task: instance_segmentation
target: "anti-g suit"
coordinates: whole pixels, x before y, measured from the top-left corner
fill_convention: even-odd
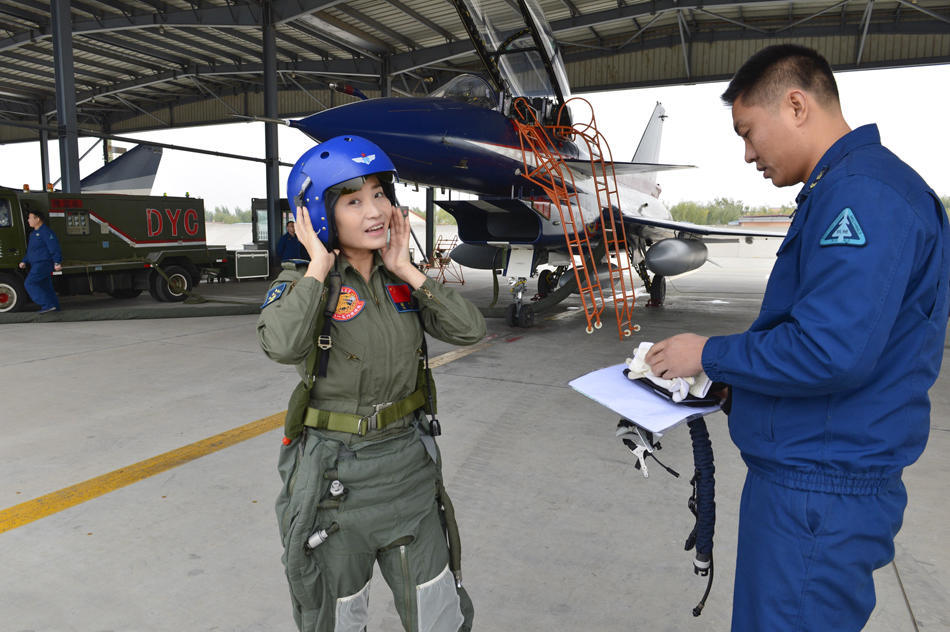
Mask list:
[[[476,308],[454,291],[429,279],[416,291],[387,271],[377,253],[369,283],[340,254],[334,268],[341,275],[342,287],[332,323],[327,376],[314,380],[305,431],[282,447],[279,465],[283,486],[276,505],[285,552],[283,558],[290,586],[295,621],[306,632],[359,631],[366,626],[370,577],[377,560],[406,630],[444,632],[470,629],[473,612],[467,594],[454,583],[440,509],[441,461],[424,414],[417,409],[381,430],[368,429],[364,435],[321,427],[319,410],[361,417],[352,430],[364,430],[377,405],[398,401],[416,390],[423,324],[429,335],[454,344],[473,344],[485,335],[485,322]],[[269,358],[282,363],[295,364],[302,378],[306,372],[305,361],[314,344],[316,315],[325,284],[304,275],[305,267],[288,264],[272,286],[258,323],[259,341]],[[306,547],[307,538],[324,529],[327,539],[309,552]],[[334,498],[329,488],[336,479],[343,485],[343,495]]]

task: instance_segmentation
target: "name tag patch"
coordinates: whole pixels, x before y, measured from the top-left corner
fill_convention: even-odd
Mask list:
[[[266,296],[264,303],[261,306],[262,309],[279,299],[286,291],[288,284],[287,282],[283,282],[270,289]]]
[[[413,299],[410,286],[407,284],[387,284],[386,287],[388,296],[398,312],[412,312],[419,311],[419,308]]]
[[[346,286],[342,286],[336,310],[332,318],[336,321],[349,321],[356,317],[363,309],[365,305],[365,301],[361,300],[358,294],[353,288]]]

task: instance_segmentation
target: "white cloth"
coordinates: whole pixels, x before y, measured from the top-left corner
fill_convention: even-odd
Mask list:
[[[634,349],[632,358],[627,358],[625,362],[629,370],[627,376],[631,381],[643,377],[672,393],[673,402],[680,402],[689,394],[699,398],[705,398],[711,385],[711,381],[703,370],[694,376],[665,379],[656,376],[652,371],[650,366],[646,363],[645,358],[654,343],[650,342],[642,342]]]

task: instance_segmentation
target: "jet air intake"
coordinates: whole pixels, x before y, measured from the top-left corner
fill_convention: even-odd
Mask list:
[[[655,274],[666,277],[681,274],[699,268],[707,259],[708,252],[704,243],[698,240],[690,239],[669,238],[659,241],[647,250],[645,260],[647,267]]]

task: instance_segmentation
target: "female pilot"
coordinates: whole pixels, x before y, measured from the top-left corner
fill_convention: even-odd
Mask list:
[[[395,210],[394,165],[380,148],[363,138],[335,137],[305,152],[293,167],[288,182],[288,197],[296,202],[297,235],[312,261],[296,266],[288,263],[269,291],[258,322],[258,338],[266,355],[277,362],[296,365],[302,380],[291,399],[278,468],[283,482],[276,507],[284,551],[283,560],[290,587],[295,621],[302,632],[362,631],[368,622],[369,581],[377,561],[406,630],[440,632],[470,631],[473,610],[458,569],[458,538],[451,506],[442,484],[440,455],[432,436],[439,434],[437,421],[429,422],[424,411],[434,412],[434,390],[420,362],[425,350],[423,331],[454,345],[473,345],[486,334],[485,323],[477,308],[452,290],[434,282],[412,265],[408,254],[409,220]]]

